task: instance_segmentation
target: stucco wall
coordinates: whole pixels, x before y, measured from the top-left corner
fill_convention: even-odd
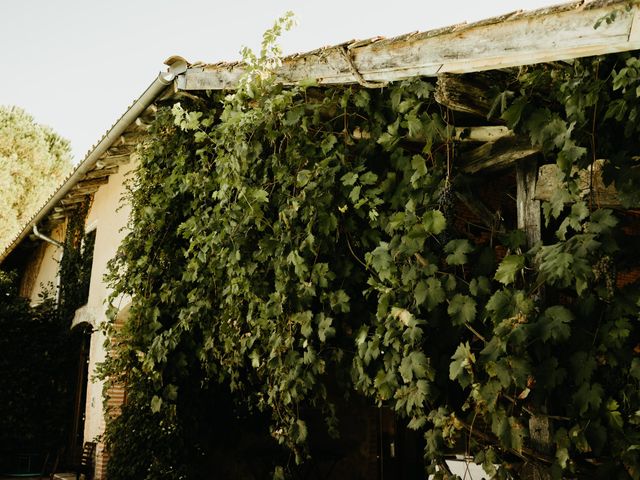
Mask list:
[[[103,279],[109,260],[114,257],[118,246],[126,234],[123,230],[127,223],[130,208],[126,205],[122,205],[121,199],[125,191],[124,183],[125,175],[134,167],[130,164],[125,166],[121,166],[119,172],[110,176],[109,182],[101,187],[95,194],[93,202],[87,218],[86,227],[90,229],[97,228],[87,310],[95,326],[95,330],[92,334],[89,361],[89,381],[87,391],[87,397],[84,436],[85,441],[90,441],[103,432],[104,428],[102,393],[102,382],[94,379],[96,364],[105,360],[104,336],[97,327],[105,320],[106,300],[109,295],[109,290]]]
[[[40,294],[44,291],[49,291],[49,293],[54,294],[57,287],[59,264],[62,255],[63,249],[52,244],[48,243],[44,243],[45,249],[42,259],[37,271],[29,297],[32,304],[37,304],[40,300]],[[64,228],[61,224],[50,234],[50,238],[60,242],[64,241]]]

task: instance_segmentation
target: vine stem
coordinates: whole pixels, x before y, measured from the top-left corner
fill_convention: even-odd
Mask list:
[[[474,335],[486,344],[487,342],[484,336],[483,336],[478,332],[467,322],[464,323],[464,324],[467,329],[471,331]]]
[[[357,256],[352,248],[350,241],[350,236],[349,234],[345,232],[345,239],[346,237],[348,247],[353,257],[368,271],[370,271],[370,270],[369,266],[365,263]]]

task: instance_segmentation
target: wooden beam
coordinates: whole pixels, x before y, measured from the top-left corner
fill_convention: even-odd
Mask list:
[[[515,137],[515,133],[505,126],[479,126],[475,127],[455,127],[454,132],[453,140],[461,142],[495,142],[501,139]]]
[[[105,157],[114,156],[120,156],[118,157],[126,156],[128,157],[134,150],[133,146],[128,144],[117,143],[117,139],[115,144],[110,146]]]
[[[488,142],[468,152],[459,154],[459,168],[468,173],[476,173],[482,170],[491,171],[503,169],[512,166],[519,161],[536,155],[540,152],[539,149],[532,147],[528,139],[521,137],[514,136],[501,138],[494,142]]]
[[[101,157],[96,163],[97,168],[105,169],[114,166],[122,165],[130,162],[131,158],[131,153],[119,154],[112,154],[109,152]]]
[[[127,131],[116,140],[110,148],[112,148],[115,146],[136,146],[140,143],[146,138],[145,134],[138,131]]]
[[[84,176],[83,180],[88,180],[105,177],[109,176],[118,172],[119,166],[116,164],[112,165],[104,166],[102,168],[98,168],[90,171]]]
[[[438,76],[435,94],[435,98],[438,103],[452,110],[475,115],[486,119],[491,110],[496,95],[502,91],[506,90],[514,75],[502,71],[493,71],[462,75],[443,74]]]
[[[85,202],[87,194],[77,194],[79,195],[72,196],[68,196],[60,200],[59,204],[63,206],[64,207],[69,207],[79,203]]]
[[[531,248],[541,241],[541,214],[540,201],[535,199],[538,170],[538,165],[535,159],[520,161],[516,167],[517,201],[517,227],[525,232],[527,248]],[[532,415],[529,419],[529,430],[532,449],[544,453],[548,453],[552,442],[553,425],[547,415]],[[544,470],[532,464],[526,464],[522,474],[524,480],[550,480],[551,476],[548,470]],[[544,292],[539,294],[544,296]]]
[[[99,188],[102,185],[107,184],[109,180],[109,177],[102,177],[79,181],[70,192],[72,195],[75,191],[95,188]]]
[[[358,83],[359,79],[354,73],[354,68],[365,82],[390,82],[417,76],[433,76],[444,73],[467,73],[626,51],[640,48],[640,28],[636,25],[640,20],[640,8],[637,0],[597,0],[573,2],[530,12],[517,12],[476,23],[458,25],[438,30],[410,34],[388,39],[377,38],[329,47],[285,58],[282,65],[274,73],[278,82],[294,84],[311,78],[321,84]],[[180,90],[206,90],[235,89],[241,76],[246,72],[242,63],[218,63],[220,64],[192,66],[176,79]],[[604,17],[616,12],[616,18],[612,23],[602,22],[596,30],[593,26]]]
[[[540,201],[535,199],[535,195],[538,171],[537,161],[534,159],[520,161],[516,167],[517,201],[517,227],[525,232],[527,240],[527,247],[532,247],[541,240],[541,216]]]

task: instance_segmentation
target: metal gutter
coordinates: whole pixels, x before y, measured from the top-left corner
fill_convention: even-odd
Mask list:
[[[169,64],[168,72],[162,72],[111,128],[88,154],[41,209],[23,228],[19,235],[6,247],[0,256],[0,265],[15,247],[32,231],[33,227],[45,217],[57,204],[96,164],[99,159],[138,117],[150,106],[167,87],[173,83],[176,77],[186,71],[187,65],[184,60],[175,60]]]
[[[33,225],[32,233],[38,238],[55,246],[59,248],[63,248],[64,246],[63,244],[47,236],[40,233],[37,227],[37,223]]]

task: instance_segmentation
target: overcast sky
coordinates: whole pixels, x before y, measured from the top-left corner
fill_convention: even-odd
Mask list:
[[[18,105],[71,141],[75,158],[78,162],[164,68],[163,61],[171,55],[180,55],[192,62],[200,60],[209,63],[226,60],[237,60],[242,46],[257,48],[263,31],[271,26],[274,20],[289,9],[296,14],[298,26],[283,36],[280,42],[286,53],[302,52],[352,39],[361,39],[377,36],[391,36],[478,20],[521,9],[530,10],[559,2],[552,0],[314,0],[128,0],[0,0],[0,105]]]

